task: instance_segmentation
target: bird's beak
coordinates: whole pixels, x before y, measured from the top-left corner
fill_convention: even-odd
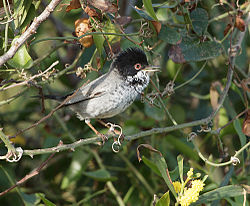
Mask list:
[[[143,69],[141,70],[148,72],[159,72],[160,70],[159,71],[160,66],[148,65],[150,66],[147,66]]]

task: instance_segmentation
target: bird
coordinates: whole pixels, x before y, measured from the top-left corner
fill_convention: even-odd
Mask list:
[[[61,97],[50,95],[46,95],[44,98],[64,101],[63,107],[68,107],[75,112],[80,120],[84,120],[87,125],[99,136],[100,136],[104,142],[105,136],[96,130],[90,122],[91,119],[100,119],[109,118],[121,113],[132,104],[137,97],[142,94],[144,89],[148,86],[150,79],[149,73],[152,72],[159,71],[157,66],[149,65],[146,55],[143,50],[136,47],[131,47],[124,50],[117,54],[114,58],[107,73],[100,76],[100,77],[81,87],[67,95]]]

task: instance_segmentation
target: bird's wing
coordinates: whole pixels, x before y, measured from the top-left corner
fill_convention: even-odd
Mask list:
[[[65,102],[64,106],[69,106],[80,102],[89,100],[95,98],[99,97],[105,94],[106,92],[105,87],[106,89],[105,81],[104,80],[106,79],[106,75],[104,75],[98,78],[86,85],[84,85],[78,89],[74,92],[67,96],[67,97],[69,100]]]

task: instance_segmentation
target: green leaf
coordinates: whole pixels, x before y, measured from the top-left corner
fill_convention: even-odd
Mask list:
[[[110,173],[107,170],[103,169],[99,169],[99,170],[88,172],[83,172],[84,175],[88,177],[92,178],[99,181],[113,181],[117,180],[117,177],[111,177]]]
[[[180,46],[181,46],[182,49],[184,54],[184,58],[188,61],[201,61],[209,59],[214,58],[220,55],[220,53],[221,45],[218,43],[214,41],[208,41],[197,44],[191,44],[191,45],[186,42],[183,41]]]
[[[241,145],[242,148],[246,143],[246,137],[244,133],[242,131],[242,126],[239,119],[237,119],[233,121],[233,124],[236,131],[240,139]]]
[[[158,21],[157,17],[154,10],[152,6],[152,1],[150,0],[143,0],[143,4],[146,10],[151,17],[156,21]]]
[[[28,9],[27,15],[25,19],[20,27],[22,31],[25,31],[27,25],[29,25],[36,15],[36,12],[34,4],[31,4],[29,10]]]
[[[18,10],[14,12],[15,19],[14,22],[16,30],[19,26],[23,25],[22,24],[25,20],[28,14],[29,9],[32,3],[32,0],[25,0],[22,5],[20,9],[20,7],[17,8]]]
[[[152,4],[153,7],[158,8],[173,8],[177,6],[179,2],[179,0],[169,0],[163,3],[158,3]]]
[[[14,5],[13,3],[14,9],[14,16],[17,17],[19,12],[20,12],[20,10],[24,8],[24,2],[26,1],[22,0],[14,0]]]
[[[65,176],[63,178],[61,186],[61,189],[65,189],[72,183],[77,181],[81,176],[82,172],[87,166],[88,161],[91,159],[92,155],[81,150],[76,150],[73,155],[72,161],[67,171]]]
[[[220,187],[226,186],[229,182],[234,172],[234,167],[232,164],[230,167],[230,170],[228,171],[220,185]],[[212,202],[211,206],[215,206],[219,205],[219,200],[216,200]]]
[[[56,204],[52,203],[50,200],[46,199],[44,194],[40,193],[36,193],[37,196],[40,197],[43,202],[46,206],[56,206]]]
[[[187,61],[201,61],[214,58],[220,55],[222,48],[222,46],[218,43],[214,41],[209,41],[201,42],[200,43],[198,39],[192,39],[185,37],[184,37],[181,42],[180,44],[174,45],[171,47],[168,54],[170,59],[177,63],[183,63]]]
[[[181,40],[181,36],[179,32],[178,32],[174,29],[171,28],[164,25],[163,25],[158,36],[159,38],[160,39],[170,44],[175,44],[179,41]]]
[[[103,48],[103,44],[105,40],[106,39],[102,36],[104,35],[93,35],[93,39],[95,44],[100,56],[102,56]]]
[[[32,194],[28,194],[21,192],[20,195],[23,201],[25,206],[32,206],[36,205],[36,203],[40,202],[40,198],[36,197],[36,195]]]
[[[102,27],[103,32],[108,33],[120,33],[119,29],[109,20],[108,20],[106,21],[105,22],[103,28]],[[113,44],[120,41],[121,40],[121,36],[113,35],[105,35],[107,38],[110,44]]]
[[[15,55],[14,55],[12,59],[8,60],[7,63],[11,66],[17,68],[29,68],[33,61],[27,50],[25,45],[22,45],[18,50]],[[12,45],[14,45],[16,41],[20,36],[16,36],[12,42],[11,46]]]
[[[137,7],[132,7],[141,17],[147,20],[151,20],[149,21],[155,20],[149,16],[144,10],[140,9]]]
[[[196,8],[195,10],[191,12],[190,16],[193,27],[194,32],[200,36],[202,36],[205,32],[208,26],[208,15],[207,11],[201,8]]]
[[[144,163],[146,165],[155,173],[159,176],[161,176],[161,174],[155,163],[150,160],[144,156],[142,156],[142,160]]]
[[[179,171],[180,179],[182,183],[184,182],[183,179],[183,160],[184,158],[180,155],[178,155],[177,158],[178,165]]]
[[[220,188],[210,191],[201,195],[198,200],[194,203],[191,205],[197,205],[203,203],[207,203],[215,200],[228,198],[229,197],[234,197],[238,196],[243,195],[243,188],[240,186],[234,185],[230,185],[228,186],[220,187]]]
[[[172,184],[171,183],[168,176],[167,175],[167,170],[168,168],[166,162],[164,158],[158,154],[156,154],[155,163],[157,166],[161,174],[161,175],[166,183],[168,187],[174,196],[177,197],[177,195]]]
[[[169,206],[170,204],[170,200],[169,191],[165,193],[159,200],[156,204],[156,206]]]

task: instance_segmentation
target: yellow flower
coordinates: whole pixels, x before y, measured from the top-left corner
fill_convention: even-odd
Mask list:
[[[193,180],[192,183],[192,188],[196,190],[198,192],[202,191],[204,187],[205,184],[200,180],[198,178],[197,180]]]
[[[176,193],[179,193],[181,190],[181,186],[182,186],[180,182],[179,181],[175,181],[174,183],[173,181],[174,190],[175,188]]]
[[[193,168],[190,168],[190,169],[187,173],[188,178],[191,178],[193,175]]]
[[[192,183],[192,187],[188,189],[185,188],[183,196],[181,196],[180,201],[179,201],[181,205],[182,206],[188,206],[192,203],[197,201],[199,196],[199,192],[203,190],[205,184],[200,180],[193,180]]]
[[[181,206],[188,206],[192,203],[198,200],[199,193],[194,190],[191,188],[188,189],[184,191],[184,195],[180,198],[180,202]]]

